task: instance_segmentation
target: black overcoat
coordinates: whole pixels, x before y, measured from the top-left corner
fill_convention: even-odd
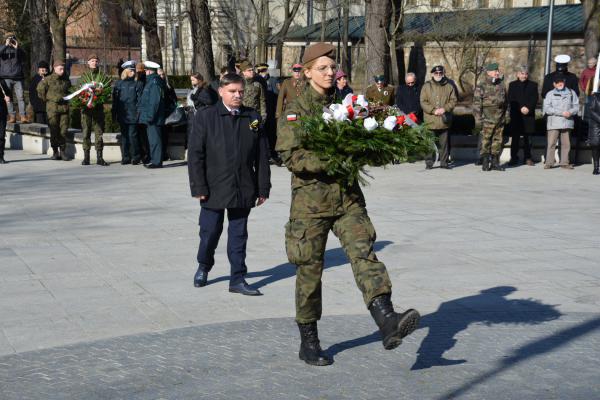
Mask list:
[[[591,146],[600,146],[600,93],[595,93],[588,97],[587,103],[588,111],[587,109],[588,115],[587,116],[589,125],[588,136],[588,141]]]
[[[206,107],[196,112],[188,146],[188,168],[191,193],[194,197],[205,195],[209,198],[201,203],[202,207],[215,209],[238,208],[253,208],[258,197],[268,198],[271,186],[270,179],[269,152],[268,139],[262,128],[261,117],[255,110],[241,106],[239,116],[232,116],[220,100],[216,105]]]
[[[538,87],[537,83],[529,80],[522,81],[516,80],[509,83],[508,94],[508,99],[510,107],[510,131],[516,134],[530,134],[535,132],[535,111],[538,100]],[[523,115],[520,111],[522,107],[527,107],[530,111],[528,115]]]

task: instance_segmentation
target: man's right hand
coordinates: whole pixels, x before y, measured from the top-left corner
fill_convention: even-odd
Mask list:
[[[194,197],[200,201],[206,201],[208,198],[208,196],[204,195],[199,195],[201,196],[196,196]]]
[[[10,98],[9,96],[5,96],[4,99],[7,104],[10,103]]]

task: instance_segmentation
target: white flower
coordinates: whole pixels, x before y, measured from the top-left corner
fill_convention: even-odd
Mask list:
[[[333,114],[332,114],[329,112],[323,112],[322,117],[322,118],[325,122],[329,122],[329,121],[333,120]]]
[[[347,108],[340,104],[333,104],[329,107],[333,114],[333,119],[337,121],[343,121],[347,120],[348,115],[348,111]]]
[[[390,131],[392,131],[395,127],[397,123],[397,118],[394,116],[389,116],[384,120],[383,127],[386,129]]]
[[[377,128],[378,126],[378,125],[377,121],[373,118],[372,117],[370,118],[366,118],[364,121],[364,127],[367,131],[371,131]]]

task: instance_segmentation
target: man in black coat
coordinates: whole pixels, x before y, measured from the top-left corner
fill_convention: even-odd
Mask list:
[[[517,80],[510,82],[508,90],[508,98],[510,109],[510,123],[509,127],[511,135],[511,158],[509,165],[515,166],[519,164],[518,154],[520,145],[520,137],[523,136],[523,152],[525,163],[530,166],[534,165],[531,153],[531,146],[530,135],[535,134],[535,111],[538,100],[538,83],[528,80],[528,66],[521,66],[517,73]]]
[[[251,208],[262,205],[268,198],[270,190],[269,146],[267,136],[263,130],[260,116],[255,110],[242,105],[245,83],[243,78],[235,74],[225,74],[220,81],[219,93],[221,100],[216,105],[203,108],[195,114],[194,129],[189,139],[188,150],[188,167],[190,187],[192,196],[200,200],[201,209],[199,221],[200,227],[200,244],[197,257],[198,269],[194,277],[194,287],[206,286],[208,274],[214,264],[214,255],[223,227],[225,209],[229,220],[227,252],[231,268],[229,292],[247,295],[262,295],[259,291],[250,287],[245,280],[247,269],[245,262],[247,237],[247,222]]]
[[[7,162],[4,158],[5,145],[6,137],[6,128],[8,117],[8,105],[11,100],[10,95],[10,91],[8,87],[2,78],[0,78],[0,164],[6,164]]]
[[[45,78],[49,73],[50,70],[49,65],[46,61],[40,61],[37,66],[38,68],[38,73],[32,79],[30,83],[29,90],[29,95],[30,103],[32,107],[34,114],[34,122],[41,124],[48,124],[48,121],[46,111],[46,106],[44,102],[40,99],[37,93],[37,87]]]
[[[415,74],[411,72],[406,74],[405,81],[405,85],[399,85],[396,92],[395,105],[406,114],[414,113],[418,117],[419,122],[423,122],[423,111],[420,102],[420,97],[422,86],[417,83],[417,79]]]

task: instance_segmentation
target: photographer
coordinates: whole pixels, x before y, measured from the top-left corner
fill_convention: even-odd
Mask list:
[[[20,118],[20,123],[29,123],[28,119],[26,115],[25,104],[23,95],[24,75],[24,70],[23,66],[25,59],[25,52],[20,48],[17,40],[14,35],[8,35],[5,40],[5,44],[0,47],[0,79],[3,79],[10,92],[14,91],[17,99]],[[8,122],[12,123],[16,122],[16,118],[12,102],[8,103],[8,111],[9,115]]]

